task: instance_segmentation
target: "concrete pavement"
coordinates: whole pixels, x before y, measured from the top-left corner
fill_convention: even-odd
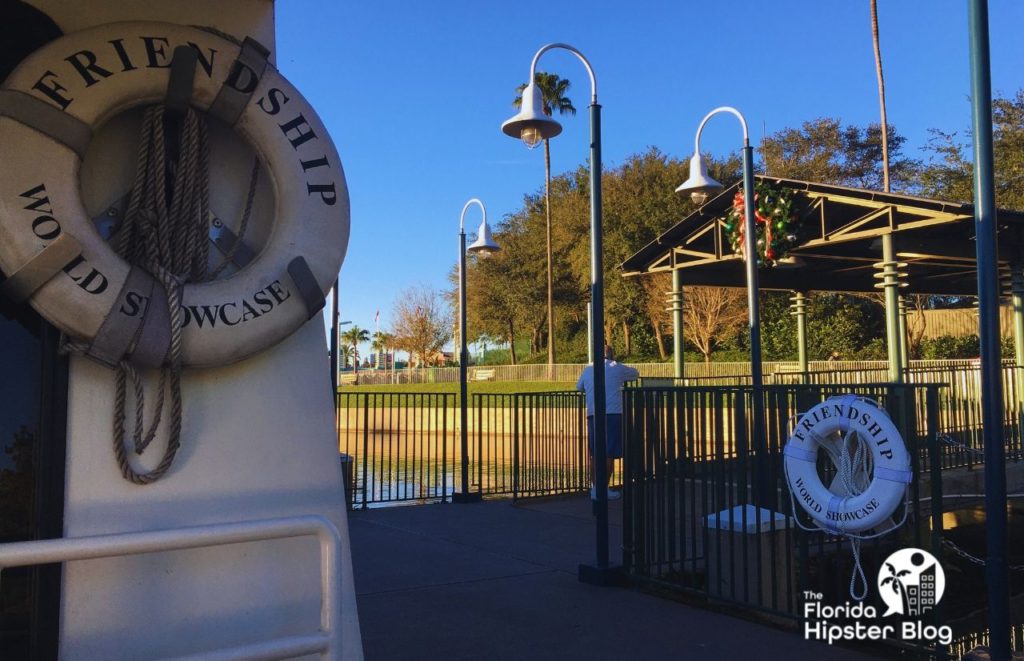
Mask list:
[[[626,660],[699,659],[865,659],[862,654],[803,640],[800,635],[626,588],[605,588],[582,584],[577,579],[577,564],[594,562],[595,528],[587,496],[572,497],[527,501],[496,500],[467,505],[442,504],[395,507],[353,512],[349,518],[357,595],[365,654],[368,661],[437,659]],[[622,558],[616,540],[621,539],[619,502],[612,502],[611,521],[612,561]]]

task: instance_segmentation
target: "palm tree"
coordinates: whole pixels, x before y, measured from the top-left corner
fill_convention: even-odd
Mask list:
[[[888,136],[887,118],[884,81],[881,57],[877,13],[877,0],[870,0],[871,25],[879,95],[880,107],[883,176],[883,186],[884,192],[890,192]]]
[[[911,573],[910,570],[904,569],[897,572],[891,563],[886,562],[885,564],[889,571],[890,575],[881,581],[880,587],[891,583],[893,591],[901,596],[902,606],[902,615],[909,615],[909,599],[901,578]]]
[[[359,359],[358,348],[358,344],[366,342],[370,339],[368,331],[354,325],[342,334],[342,339],[350,349],[353,359],[354,369],[357,376],[358,374]]]
[[[376,369],[380,369],[381,359],[381,355],[393,346],[394,336],[388,332],[382,331],[376,331],[372,337],[371,347],[377,354]]]
[[[871,28],[880,107],[880,123],[882,158],[883,180],[883,192],[890,192],[890,178],[888,136],[887,114],[884,79],[880,47],[877,10],[877,0],[870,0]],[[903,333],[900,343],[904,354],[909,350],[909,340]],[[916,295],[920,306],[920,295]],[[903,295],[897,294],[897,300]]]
[[[555,360],[554,333],[552,257],[550,197],[550,182],[551,176],[549,140],[544,138],[545,170],[546,241],[547,261],[547,307],[548,329],[548,364],[553,365]],[[537,71],[534,80],[541,92],[543,112],[550,117],[556,109],[560,115],[575,115],[576,110],[571,101],[566,95],[570,87],[570,82],[566,79],[561,79],[558,75]],[[517,108],[521,105],[523,92],[527,84],[522,84],[517,89],[517,96],[514,103]]]

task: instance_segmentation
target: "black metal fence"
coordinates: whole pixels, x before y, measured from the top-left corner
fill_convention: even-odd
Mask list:
[[[945,563],[944,548],[943,467],[959,464],[959,452],[951,461],[951,447],[940,440],[946,421],[940,415],[942,383],[896,385],[888,384],[769,385],[765,387],[765,442],[752,443],[751,391],[749,387],[696,387],[627,389],[625,393],[626,452],[623,521],[624,564],[631,577],[803,624],[809,599],[832,605],[855,601],[850,595],[854,558],[850,542],[844,537],[824,532],[808,532],[797,526],[816,527],[794,503],[785,480],[782,450],[796,416],[832,395],[853,392],[876,401],[887,411],[903,437],[911,457],[913,474],[905,524],[888,534],[862,543],[859,554],[868,585],[868,603],[885,612],[875,582],[884,560],[892,551],[911,546],[927,550]],[[946,592],[977,593],[969,581],[978,581],[977,568],[967,565],[947,574]],[[835,469],[822,452],[817,469],[827,485]],[[950,622],[941,604],[924,619],[934,624]],[[923,649],[941,656],[946,649]],[[968,635],[968,629],[954,632],[956,636]]]
[[[353,506],[366,507],[373,503],[446,500],[457,487],[455,482],[459,443],[455,442],[456,418],[455,395],[441,393],[373,392],[340,392],[337,401],[337,420],[340,452],[352,458],[354,483],[352,491]]]
[[[972,361],[960,361],[956,364],[918,366],[904,372],[905,381],[912,385],[941,384],[945,386],[939,393],[939,423],[946,439],[952,441],[964,451],[946,453],[946,467],[976,465],[978,455],[965,449],[981,450],[983,444],[981,418],[981,383],[980,366]],[[1004,442],[1008,456],[1020,456],[1024,450],[1024,370],[1006,362],[1001,371],[1004,417]],[[887,382],[888,376],[887,369],[880,367],[861,369],[816,370],[808,372],[774,373],[770,379],[777,384],[843,384],[848,386]]]
[[[353,506],[392,502],[446,500],[454,491],[461,490],[461,446],[458,440],[458,412],[456,395],[442,393],[341,391],[338,396],[339,451],[351,456],[354,480]],[[583,396],[572,391],[510,394],[472,394],[469,404],[469,437],[470,491],[521,498],[586,490],[590,483]],[[979,463],[982,444],[980,414],[980,373],[974,365],[968,364],[947,367],[917,368],[906,374],[909,385],[943,384],[938,391],[938,423],[940,446],[934,450],[943,468],[972,467]],[[684,383],[689,399],[682,403],[688,427],[715,439],[715,425],[735,425],[737,419],[723,420],[715,409],[725,405],[728,393],[749,390],[746,376],[716,377],[713,383],[688,378]],[[883,375],[876,367],[855,370],[776,373],[767,392],[791,392],[805,383],[831,390],[853,388],[871,390]],[[1009,458],[1020,459],[1024,453],[1024,371],[1008,365],[1003,370],[1005,442]],[[671,390],[682,384],[675,380],[644,378],[642,384],[653,391]],[[915,398],[915,426],[922,434],[931,431],[922,402]],[[612,484],[619,483],[620,475],[612,475]],[[700,448],[705,455],[714,448]]]
[[[477,394],[472,397],[476,444],[471,455],[471,462],[477,467],[474,488],[486,495],[505,494],[517,499],[582,491],[589,488],[589,454],[587,448],[584,400],[581,393],[575,391],[509,394]]]
[[[339,451],[351,458],[353,481],[353,507],[408,501],[430,502],[447,501],[455,491],[462,491],[460,466],[462,460],[457,399],[454,394],[356,391],[338,394]],[[511,495],[514,499],[583,491],[590,487],[590,466],[587,448],[584,401],[581,393],[570,391],[514,394],[473,394],[469,400],[468,453],[470,483],[467,490],[485,495]]]

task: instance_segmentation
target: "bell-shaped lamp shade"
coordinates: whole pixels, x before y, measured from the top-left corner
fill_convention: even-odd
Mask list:
[[[537,146],[543,140],[554,137],[561,133],[563,127],[556,121],[543,113],[541,91],[533,81],[523,91],[520,112],[502,124],[502,131],[511,137],[521,139],[531,149]]]
[[[488,224],[485,219],[482,221],[478,231],[476,240],[467,248],[467,252],[477,254],[481,256],[486,256],[494,252],[500,251],[500,247],[496,243],[493,238]]]
[[[689,178],[677,188],[675,192],[689,192],[693,201],[699,205],[703,205],[712,194],[722,189],[723,185],[709,176],[707,172],[707,166],[699,152],[694,154],[690,161]]]

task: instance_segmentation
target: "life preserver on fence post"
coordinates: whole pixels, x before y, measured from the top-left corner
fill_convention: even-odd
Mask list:
[[[898,430],[885,411],[871,400],[852,394],[832,397],[808,410],[798,421],[784,448],[785,472],[793,498],[821,528],[834,533],[858,533],[876,528],[888,519],[904,501],[906,489],[912,478],[909,455]],[[862,492],[857,494],[843,494],[830,490],[821,480],[817,471],[818,450],[825,444],[834,444],[837,431],[840,435],[857,434],[870,451],[873,466],[870,481]]]
[[[89,347],[88,354],[110,365],[124,358],[144,367],[163,363],[170,339],[166,289],[148,270],[128,265],[97,232],[83,205],[79,177],[82,159],[93,133],[115,115],[138,106],[184,101],[228,124],[252,146],[269,178],[276,198],[273,227],[264,246],[250,263],[224,279],[180,285],[182,366],[214,366],[238,361],[282,341],[319,311],[344,259],[349,235],[349,200],[341,162],[321,120],[300,93],[267,61],[268,52],[251,39],[239,44],[209,30],[155,22],[113,23],[70,34],[47,45],[23,61],[0,89],[0,267],[8,278],[3,289],[25,301],[72,339]],[[168,90],[172,53],[181,46],[195,50],[197,64],[191,90]]]

